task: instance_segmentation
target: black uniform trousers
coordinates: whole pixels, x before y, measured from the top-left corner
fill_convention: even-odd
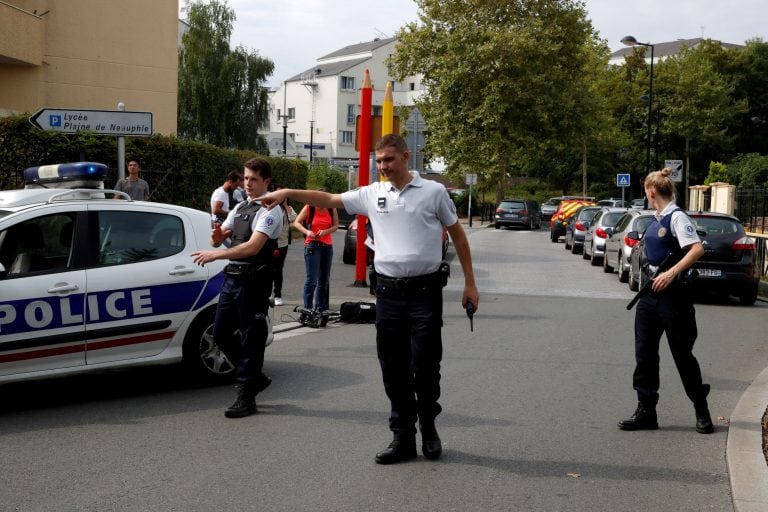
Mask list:
[[[431,423],[442,410],[438,402],[440,395],[440,365],[442,357],[442,285],[434,284],[422,288],[394,290],[383,284],[380,276],[377,280],[376,295],[377,299],[376,308],[377,350],[385,391],[391,403],[390,429],[396,433],[414,434],[417,416],[422,423]]]
[[[635,323],[635,350],[636,366],[633,377],[633,386],[637,393],[638,401],[647,406],[654,407],[658,402],[660,382],[659,371],[659,347],[662,334],[666,333],[671,353],[680,376],[687,396],[693,403],[706,398],[707,390],[702,384],[702,377],[700,367],[692,352],[697,335],[697,329],[694,307],[686,289],[680,284],[676,282],[660,293],[652,292],[642,297],[637,304]]]
[[[272,273],[268,267],[263,267],[261,272],[245,271],[240,275],[227,275],[222,286],[217,307],[213,334],[215,341],[235,367],[236,381],[240,384],[257,387],[261,386],[266,378],[262,372],[266,340],[268,335],[268,318],[269,298],[272,286]],[[239,330],[239,336],[234,332]]]

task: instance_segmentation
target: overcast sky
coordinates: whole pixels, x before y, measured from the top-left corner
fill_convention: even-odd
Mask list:
[[[374,39],[393,36],[399,27],[418,18],[416,4],[411,0],[265,0],[228,0],[229,6],[234,9],[237,17],[231,42],[233,46],[241,44],[271,59],[275,64],[275,72],[267,83],[273,86],[313,66],[317,58],[349,45]],[[731,43],[743,44],[748,38],[760,37],[768,42],[768,2],[764,0],[725,0],[713,1],[691,0],[644,0],[640,1],[586,0],[588,16],[596,30],[613,51],[623,47],[619,40],[626,35],[633,35],[640,42],[658,43],[683,38],[706,37]],[[179,0],[181,8],[185,0]]]

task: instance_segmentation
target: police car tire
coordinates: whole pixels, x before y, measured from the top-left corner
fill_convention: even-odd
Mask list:
[[[635,278],[633,271],[632,273],[632,268],[630,265],[630,269],[628,279],[628,286],[631,292],[632,291],[638,291],[639,287],[639,283],[638,282]]]
[[[569,245],[567,233],[564,239],[564,249],[567,250],[571,250],[572,244],[570,244]]]
[[[230,380],[234,375],[234,366],[226,359],[220,371],[213,367],[212,361],[204,356],[211,352],[212,334],[216,308],[212,306],[200,313],[194,320],[187,331],[183,344],[183,364],[191,377],[207,381],[219,381]]]

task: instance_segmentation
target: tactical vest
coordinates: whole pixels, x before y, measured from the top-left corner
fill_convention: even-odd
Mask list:
[[[646,260],[650,265],[657,266],[662,263],[669,253],[672,257],[666,266],[668,267],[673,265],[682,258],[683,252],[680,247],[679,243],[673,235],[670,228],[673,212],[682,211],[679,207],[663,217],[660,221],[656,218],[648,224],[643,238],[644,242]]]
[[[240,205],[235,216],[231,235],[230,236],[232,242],[231,246],[234,247],[250,239],[252,234],[251,227],[254,219],[257,215],[262,206],[255,201],[249,202],[244,200]],[[273,257],[273,253],[277,246],[277,239],[268,238],[258,253],[248,258],[240,259],[237,261],[243,261],[258,265],[271,264]]]

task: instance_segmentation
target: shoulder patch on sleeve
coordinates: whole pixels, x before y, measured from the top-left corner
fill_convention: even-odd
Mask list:
[[[685,227],[685,230],[688,235],[693,235],[696,231],[695,227],[691,224],[687,224]]]

